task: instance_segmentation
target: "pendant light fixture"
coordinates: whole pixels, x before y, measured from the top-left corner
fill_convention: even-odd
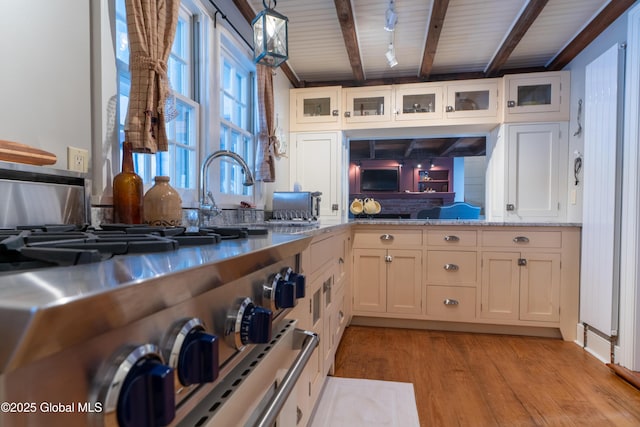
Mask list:
[[[256,16],[252,22],[254,37],[254,62],[266,65],[275,68],[288,59],[288,18],[274,10],[277,4],[276,0],[273,0],[273,8],[271,8],[271,1],[269,1],[269,5],[263,0],[264,9]]]

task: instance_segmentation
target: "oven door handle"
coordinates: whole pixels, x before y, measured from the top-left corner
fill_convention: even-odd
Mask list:
[[[294,344],[296,349],[300,345],[301,350],[290,368],[286,373],[279,385],[274,396],[270,400],[254,425],[257,427],[268,427],[272,426],[296,384],[300,376],[304,370],[314,351],[319,344],[319,338],[317,334],[313,332],[296,328],[294,331]]]

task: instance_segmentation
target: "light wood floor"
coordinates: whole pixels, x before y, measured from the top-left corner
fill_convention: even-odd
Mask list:
[[[413,383],[421,426],[437,427],[444,426],[640,426],[640,391],[617,376],[604,364],[575,344],[555,339],[514,336],[352,326],[347,328],[336,355],[335,376],[342,377],[372,379]]]

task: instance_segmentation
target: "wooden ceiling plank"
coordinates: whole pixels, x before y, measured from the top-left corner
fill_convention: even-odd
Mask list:
[[[250,5],[249,5],[247,0],[233,0],[234,4],[241,13],[250,25],[256,14]],[[300,81],[292,70],[286,62],[283,62],[279,67],[287,77],[291,84],[296,88],[303,87]]]
[[[635,0],[611,0],[593,20],[547,65],[547,70],[552,71],[562,70],[568,64],[601,33],[629,8],[637,1]]]
[[[513,51],[520,42],[530,27],[534,22],[547,4],[549,0],[530,0],[526,7],[520,15],[511,30],[509,34],[488,66],[485,72],[487,77],[497,77],[499,72],[506,62]]]
[[[345,45],[350,62],[354,79],[358,82],[365,81],[364,70],[362,64],[357,35],[355,25],[353,12],[350,0],[334,0],[337,15],[341,28]]]
[[[448,7],[449,3],[449,0],[434,0],[431,13],[423,57],[420,69],[419,76],[424,79],[427,79],[431,73],[436,52],[442,28]]]

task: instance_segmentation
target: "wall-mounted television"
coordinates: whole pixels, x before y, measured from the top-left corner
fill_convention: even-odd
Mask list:
[[[397,169],[364,169],[361,171],[360,186],[361,192],[370,191],[399,191],[399,175]]]

